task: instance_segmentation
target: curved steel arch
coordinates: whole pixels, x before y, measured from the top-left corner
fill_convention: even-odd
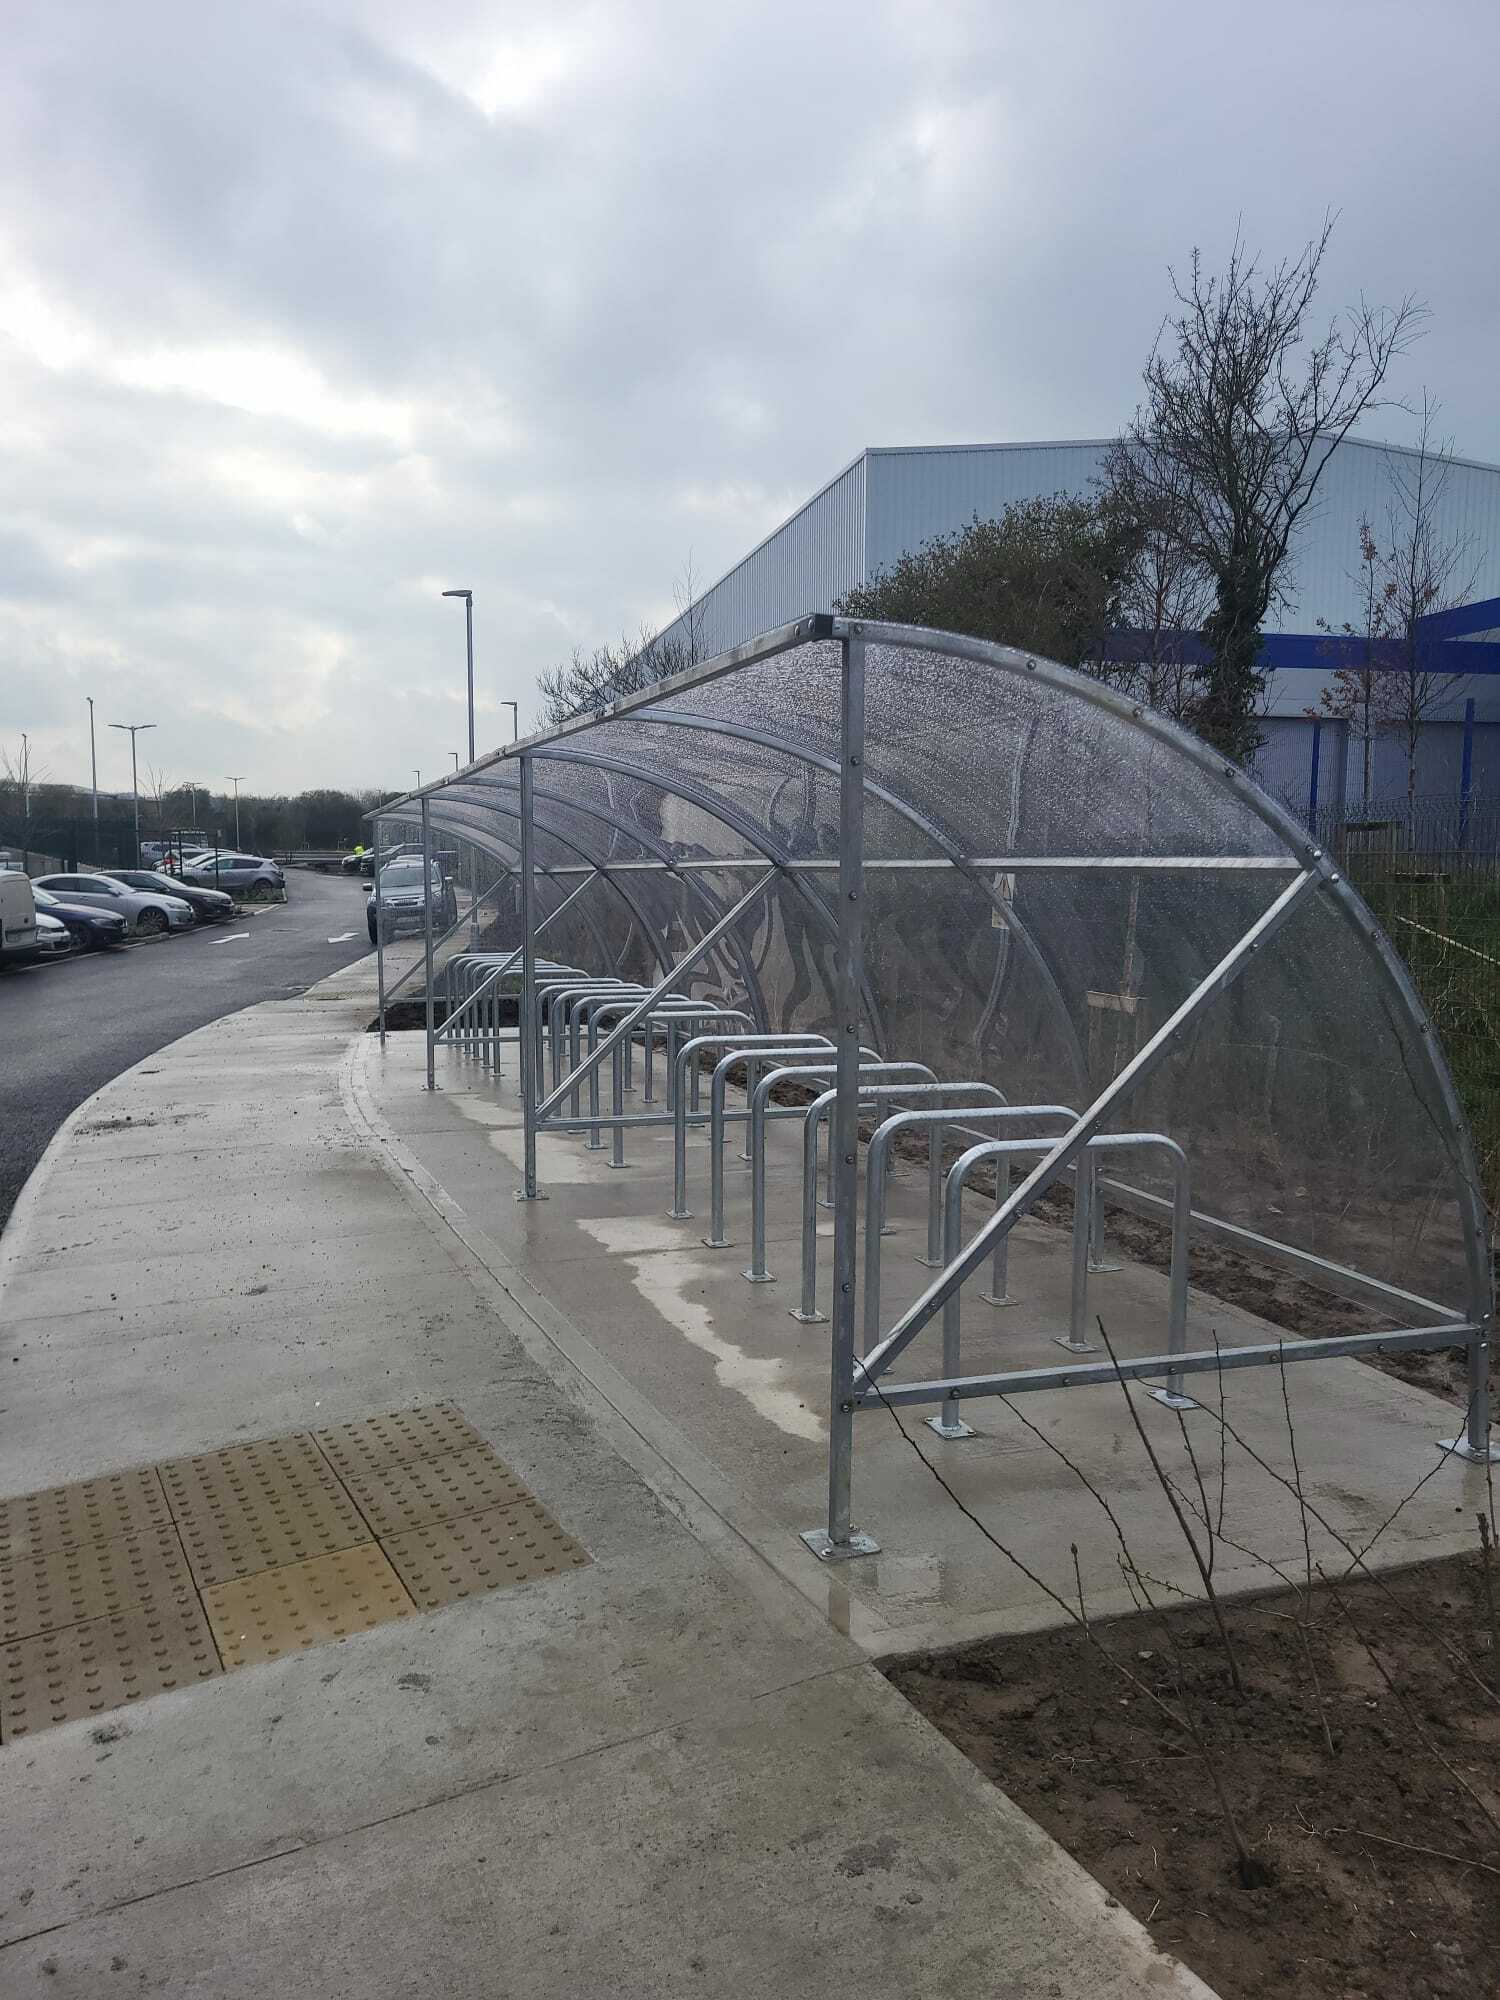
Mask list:
[[[662,862],[666,871],[704,904],[714,923],[722,917],[725,907],[694,871],[675,871],[669,849],[653,836],[618,821],[598,807],[543,786],[533,786],[533,798],[546,800],[583,813],[628,836]],[[587,849],[558,832],[553,822],[534,818],[537,826],[574,852],[587,865],[598,869],[629,905],[646,935],[647,943],[662,973],[670,970],[670,961],[633,892]],[[763,991],[752,957],[738,936],[726,940],[737,961],[749,1002],[758,1024],[764,1028],[767,1018]],[[492,798],[496,793],[519,799],[519,785],[490,778],[449,783],[448,792],[480,791]],[[472,810],[498,811],[519,821],[519,806],[487,805],[473,804]]]
[[[1198,769],[1222,783],[1309,869],[1319,874],[1340,915],[1375,962],[1388,995],[1412,1031],[1430,1083],[1445,1112],[1463,1221],[1473,1319],[1488,1326],[1493,1316],[1493,1270],[1489,1244],[1489,1219],[1470,1131],[1431,1020],[1398,953],[1359,894],[1295,818],[1239,768],[1168,717],[1058,663],[994,643],[922,628],[858,620],[835,620],[835,632],[989,666],[1086,701],[1175,750]]]
[[[1005,919],[1056,1011],[1067,1052],[1074,1066],[1075,1081],[1084,1086],[1088,1081],[1087,1060],[1064,996],[1041,946],[1013,908],[969,861],[960,848],[916,807],[866,774],[865,792],[891,809],[928,839],[985,897]],[[633,711],[630,720],[698,728],[759,744],[795,758],[838,779],[840,766],[835,758],[749,724],[712,718],[699,711],[647,707]]]
[[[694,784],[666,778],[663,774],[623,758],[566,747],[527,751],[525,755],[612,771],[636,779],[669,796],[681,798],[738,833],[755,851],[784,871],[793,857],[778,843],[768,842],[751,820],[728,801],[721,801]],[[797,871],[789,870],[782,878],[790,882],[809,907],[819,925],[830,938],[837,939],[837,921],[813,887]],[[866,979],[862,986],[863,1003],[875,1044],[884,1047],[884,1032],[879,1009]]]
[[[507,847],[497,834],[483,834],[465,826],[450,826],[447,832],[453,832],[495,860],[519,860],[515,849]],[[580,917],[593,934],[601,959],[610,957],[610,944],[595,913],[586,906],[586,898],[580,898]],[[401,819],[400,811],[390,814],[380,814],[380,818]],[[435,815],[431,824],[441,824]]]
[[[655,937],[654,928],[632,892],[586,850],[550,825],[541,828],[587,866],[596,869],[600,876],[621,898],[642,930],[647,943],[663,972],[669,969],[669,963]],[[443,824],[445,819],[450,821],[452,830],[482,847],[487,845],[478,828],[457,815],[470,811],[480,813],[486,809],[451,800],[444,808],[439,808],[437,795],[433,795],[431,805],[434,823]],[[606,942],[596,923],[584,909],[583,914],[600,945],[601,952],[607,954]],[[518,849],[510,848],[509,853],[518,860]]]

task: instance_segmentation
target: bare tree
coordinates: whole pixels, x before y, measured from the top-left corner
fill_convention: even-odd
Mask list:
[[[538,677],[542,718],[551,727],[580,714],[595,713],[690,664],[685,643],[674,639],[664,640],[644,626],[635,642],[623,636],[618,646],[601,646],[586,654],[577,647],[567,665],[541,671]]]
[[[1310,331],[1310,316],[1333,223],[1331,216],[1299,255],[1266,270],[1237,235],[1223,275],[1209,274],[1195,248],[1185,282],[1171,275],[1178,312],[1165,324],[1143,372],[1145,399],[1107,460],[1106,474],[1116,503],[1170,535],[1186,557],[1212,580],[1215,600],[1201,630],[1211,657],[1197,672],[1190,719],[1201,734],[1227,755],[1246,761],[1259,746],[1258,708],[1265,678],[1259,664],[1262,622],[1279,594],[1292,533],[1313,499],[1332,453],[1366,412],[1377,406],[1389,367],[1418,331],[1426,309],[1409,297],[1392,310],[1361,304],[1334,317],[1320,336]]]
[[[1362,814],[1368,819],[1372,800],[1374,739],[1386,715],[1382,676],[1388,662],[1385,656],[1392,633],[1392,615],[1382,556],[1368,517],[1360,517],[1360,569],[1356,574],[1363,606],[1360,627],[1347,620],[1337,629],[1337,636],[1361,643],[1359,664],[1337,666],[1321,694],[1319,708],[1305,711],[1311,717],[1325,716],[1347,722],[1360,749]],[[1336,629],[1320,616],[1318,628],[1333,635]]]
[[[1392,659],[1382,685],[1384,720],[1402,739],[1406,759],[1408,824],[1413,816],[1420,740],[1426,721],[1451,697],[1466,676],[1437,668],[1432,643],[1423,635],[1422,622],[1469,600],[1479,574],[1471,535],[1444,536],[1440,516],[1452,466],[1451,441],[1436,441],[1434,429],[1438,406],[1424,393],[1416,451],[1389,460],[1388,550],[1382,560],[1384,597],[1391,634],[1387,649]]]
[[[691,548],[689,548],[682,572],[674,581],[673,590],[682,637],[676,643],[686,653],[681,665],[693,666],[706,656],[703,641],[704,611]]]
[[[1127,551],[1119,587],[1118,615],[1121,626],[1132,634],[1131,656],[1107,676],[1132,697],[1180,721],[1190,717],[1197,692],[1194,639],[1211,611],[1214,599],[1212,579],[1173,530],[1177,510],[1175,500],[1163,514],[1137,522],[1135,534],[1121,537],[1121,545]]]
[[[28,733],[21,732],[19,752],[0,748],[0,781],[13,796],[22,820],[30,819],[32,794],[48,775],[47,768],[36,764]]]

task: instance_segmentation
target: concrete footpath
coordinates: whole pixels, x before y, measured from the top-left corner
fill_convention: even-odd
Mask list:
[[[360,1099],[373,970],[361,964],[297,999],[259,1005],[192,1034],[121,1076],[78,1110],[56,1137],[0,1240],[5,1496],[419,1404],[454,1403],[592,1559],[586,1567],[516,1585],[0,1746],[5,1864],[0,1876],[0,1995],[335,1996],[516,1996],[974,1996],[976,2000],[1121,2000],[1208,1992],[891,1690],[860,1648],[707,1496],[713,1468],[696,1473],[569,1359],[577,1333],[558,1306],[531,1312],[464,1240],[461,1211]]]

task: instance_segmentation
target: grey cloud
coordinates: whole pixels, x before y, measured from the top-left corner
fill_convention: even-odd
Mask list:
[[[0,89],[0,296],[50,314],[39,349],[0,336],[0,387],[10,409],[0,547],[0,741],[35,725],[55,770],[81,772],[81,695],[165,709],[159,756],[174,771],[243,768],[263,787],[401,779],[461,744],[461,620],[433,594],[444,580],[476,588],[483,737],[502,735],[501,697],[527,697],[538,667],[671,611],[674,574],[715,575],[865,443],[1099,433],[1122,420],[1164,303],[1166,261],[1223,249],[1236,219],[1271,252],[1296,246],[1329,204],[1343,211],[1325,296],[1426,294],[1436,318],[1401,387],[1431,384],[1464,451],[1500,457],[1491,354],[1500,280],[1485,245],[1498,158],[1488,92],[1500,39],[1490,8],[1458,4],[1425,21],[1416,51],[1407,18],[1362,6],[1269,4],[1251,16],[1183,5],[1001,9],[988,5],[469,6],[457,0],[204,10],[171,0],[45,8],[36,0],[11,33]],[[489,117],[475,100],[493,73],[508,103]]]

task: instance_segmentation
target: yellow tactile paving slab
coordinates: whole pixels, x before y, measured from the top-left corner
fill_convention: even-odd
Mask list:
[[[343,1475],[350,1491],[379,1538],[395,1534],[442,1519],[453,1519],[499,1506],[529,1504],[541,1511],[527,1489],[485,1444],[469,1450],[363,1473]]]
[[[313,1434],[326,1457],[340,1477],[380,1470],[390,1465],[428,1459],[485,1445],[482,1437],[452,1404],[438,1404],[377,1416],[354,1423],[321,1429]]]
[[[7,1646],[0,1657],[0,1731],[7,1743],[56,1723],[98,1715],[150,1694],[185,1686],[221,1673],[220,1661],[197,1594],[190,1601],[86,1622]]]
[[[397,1573],[421,1609],[433,1609],[511,1584],[584,1566],[591,1560],[584,1549],[535,1504],[493,1509],[452,1521],[440,1521],[387,1538],[383,1544]]]
[[[163,1462],[0,1501],[0,1742],[12,1742],[51,1725],[107,1712],[147,1695],[342,1639],[360,1630],[538,1577],[564,1573],[591,1560],[453,1405],[435,1404]]]
[[[202,1600],[226,1667],[271,1660],[412,1614],[414,1604],[385,1555],[371,1543],[205,1589]]]
[[[168,1524],[171,1518],[156,1468],[149,1466],[56,1487],[0,1501],[0,1559],[75,1547],[95,1541],[111,1539]]]
[[[370,1529],[308,1434],[299,1434],[162,1464],[163,1483],[197,1584],[201,1588],[372,1540]]]
[[[175,1528],[170,1523],[136,1536],[0,1561],[0,1645],[98,1618],[115,1616],[139,1606],[160,1609],[194,1600],[196,1590]]]

